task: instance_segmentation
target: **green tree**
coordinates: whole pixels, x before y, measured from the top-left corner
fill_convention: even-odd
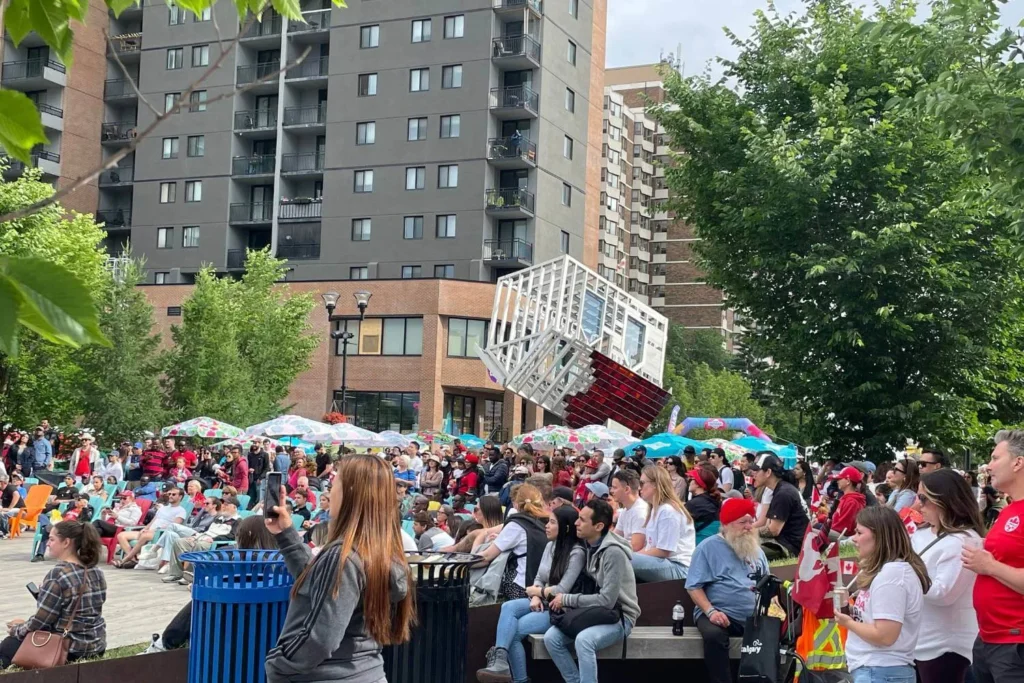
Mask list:
[[[697,367],[704,363],[714,371],[730,367],[734,361],[731,355],[725,348],[721,334],[713,330],[689,330],[678,324],[671,324],[666,349],[666,362],[672,364],[676,370],[686,376],[691,376]]]
[[[903,42],[866,29],[861,11],[844,0],[809,3],[804,15],[757,14],[752,38],[735,41],[741,54],[726,65],[727,82],[667,74],[668,97],[657,113],[678,148],[687,150],[666,173],[680,213],[697,227],[697,256],[711,283],[728,291],[731,305],[754,323],[743,339],[749,355],[760,360],[759,379],[783,405],[804,407],[805,414],[825,428],[828,447],[842,453],[887,454],[908,436],[945,445],[962,444],[978,421],[1021,414],[1020,362],[1014,344],[1020,329],[1021,286],[1011,225],[981,191],[988,179],[962,169],[971,156],[930,116],[884,105],[894,97],[913,99],[950,64],[971,56],[952,52],[939,33],[905,34]],[[876,10],[878,22],[909,23],[915,14],[913,4],[898,0]],[[936,58],[928,70],[909,74],[903,67],[906,54],[917,54],[927,47]]]
[[[217,277],[212,269],[205,269],[197,275],[195,290],[182,306],[182,325],[172,327],[173,348],[167,352],[165,387],[169,407],[176,420],[205,415],[241,426],[253,424],[280,414],[291,383],[299,373],[308,368],[311,355],[318,343],[306,319],[313,305],[312,297],[305,294],[291,294],[279,283],[285,275],[284,261],[275,259],[265,250],[248,252],[245,275],[239,281]]]
[[[691,366],[686,373],[681,373],[673,363],[667,363],[663,382],[666,389],[671,389],[673,395],[662,412],[649,429],[649,433],[657,433],[665,430],[674,405],[680,405],[679,421],[686,417],[745,417],[767,430],[764,423],[765,409],[753,396],[751,386],[739,373],[725,368],[714,369],[703,361]],[[686,434],[691,438],[724,438],[723,432],[708,432],[698,430]]]
[[[141,263],[133,260],[128,262],[106,290],[100,302],[100,326],[111,343],[110,347],[94,345],[85,347],[77,353],[83,376],[84,422],[102,435],[105,441],[116,443],[123,439],[134,441],[146,431],[164,425],[165,413],[162,404],[163,398],[158,379],[161,372],[159,357],[160,336],[152,334],[153,310],[144,293],[136,287],[145,280]]]

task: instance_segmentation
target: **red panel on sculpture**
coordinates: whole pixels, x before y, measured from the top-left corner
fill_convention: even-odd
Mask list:
[[[644,378],[596,351],[590,353],[590,371],[595,380],[586,391],[572,396],[567,399],[564,420],[567,426],[577,428],[593,424],[605,424],[608,419],[614,420],[630,429],[635,436],[640,436],[657,416],[668,401],[670,394]]]

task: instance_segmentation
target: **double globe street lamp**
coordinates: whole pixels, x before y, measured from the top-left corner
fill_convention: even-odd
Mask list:
[[[331,330],[330,335],[333,340],[342,340],[342,382],[341,386],[342,396],[342,413],[348,422],[347,405],[347,365],[348,345],[350,340],[355,337],[355,333],[348,331],[347,323],[343,329]],[[359,313],[359,321],[363,321],[372,293],[365,290],[360,290],[353,293]],[[331,290],[322,294],[322,298],[328,314],[329,323],[333,323],[333,315],[340,297],[339,293]]]

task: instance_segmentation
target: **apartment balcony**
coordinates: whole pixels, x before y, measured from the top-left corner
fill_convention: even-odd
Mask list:
[[[494,38],[492,42],[492,59],[501,69],[517,70],[540,68],[541,52],[541,45],[534,37],[527,35],[511,35]]]
[[[134,170],[134,166],[125,166],[103,171],[99,176],[98,183],[100,187],[119,187],[130,186],[133,182]]]
[[[508,188],[506,189],[490,189],[485,191],[485,211],[490,215],[499,217],[503,219],[514,219],[518,218],[525,219],[535,217],[535,195],[524,188]]]
[[[652,272],[651,277],[651,285],[665,285],[666,276],[664,273],[656,274]]]
[[[663,188],[657,188],[657,186],[654,190],[654,198],[658,200],[667,200],[669,197],[669,191],[667,187]]]
[[[109,102],[116,101],[133,101],[137,100],[137,94],[130,81],[126,79],[107,79],[104,84],[104,100]]]
[[[60,154],[41,149],[31,151],[29,167],[38,168],[42,173],[45,180],[52,180],[60,176]],[[22,161],[7,157],[8,165],[4,175],[12,177],[22,174],[28,168]],[[0,149],[0,158],[4,158],[4,152]]]
[[[234,119],[234,131],[241,136],[254,138],[267,138],[276,135],[278,120],[278,113],[276,108],[272,109],[244,110],[235,112]]]
[[[327,102],[321,102],[313,105],[286,107],[284,111],[284,118],[283,122],[284,128],[292,132],[304,132],[316,134],[322,134],[325,130],[326,124]]]
[[[533,244],[520,239],[511,239],[503,240],[491,239],[484,242],[484,258],[489,265],[500,268],[513,268],[528,267],[533,264]]]
[[[121,208],[101,209],[96,212],[96,220],[105,224],[107,231],[129,229],[131,226],[131,218],[132,212],[130,207],[128,208]]]
[[[135,139],[137,131],[137,123],[134,121],[124,121],[120,122],[103,122],[101,128],[101,143],[108,146],[115,147],[125,146]]]
[[[320,242],[313,243],[295,244],[286,239],[278,243],[276,254],[277,258],[283,258],[289,260],[314,260],[320,258]]]
[[[314,57],[310,55],[301,63],[289,69],[286,73],[286,80],[289,84],[304,88],[319,88],[326,86],[329,64],[329,56]]]
[[[56,61],[47,59],[33,59],[21,61],[4,62],[0,71],[0,78],[5,88],[25,92],[44,90],[52,86],[64,87],[66,83],[66,70],[64,65]]]
[[[262,94],[277,93],[279,76],[271,76],[281,68],[280,62],[275,61],[236,66],[236,86],[255,84],[247,91],[256,95]]]
[[[64,113],[62,109],[55,106],[44,103],[40,103],[36,105],[39,112],[40,112],[41,122],[44,127],[52,130],[63,131],[64,127]]]
[[[107,49],[108,56],[116,56],[123,64],[136,63],[140,61],[142,50],[142,32],[134,32],[111,36]]]
[[[321,152],[286,154],[282,156],[282,162],[281,171],[282,175],[295,176],[323,177],[324,161],[325,153]]]
[[[273,178],[275,171],[275,154],[264,154],[262,155],[236,156],[232,160],[232,175],[238,180],[257,182]]]
[[[539,110],[539,95],[527,86],[513,86],[502,88],[494,88],[490,90],[489,107],[492,113],[499,119],[537,118]]]
[[[279,220],[288,221],[319,221],[322,216],[322,201],[319,199],[310,199],[296,199],[286,200],[282,199],[278,216]]]
[[[493,0],[493,8],[496,14],[512,16],[523,16],[523,12],[529,12],[538,18],[542,16],[543,12],[543,5],[541,0]]]
[[[488,159],[494,167],[502,169],[527,169],[536,167],[537,152],[536,143],[524,138],[515,139],[511,137],[503,137],[501,138],[493,138],[488,141]]]
[[[236,225],[271,225],[273,217],[273,202],[244,202],[231,204],[229,208],[229,223]]]
[[[272,11],[265,11],[261,20],[254,19],[247,17],[246,21],[253,21],[243,32],[241,43],[251,47],[276,47],[280,45],[280,36],[282,29],[282,16]]]
[[[303,22],[289,20],[288,33],[296,42],[309,43],[328,42],[331,24],[332,8],[302,12]]]

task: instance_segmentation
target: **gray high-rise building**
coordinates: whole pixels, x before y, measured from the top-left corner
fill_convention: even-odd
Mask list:
[[[245,249],[270,246],[293,267],[288,280],[317,280],[439,277],[491,281],[501,274],[565,253],[590,263],[596,258],[597,224],[583,219],[587,203],[600,201],[588,188],[588,174],[597,174],[605,7],[578,0],[449,0],[423,5],[405,0],[357,0],[345,8],[305,2],[302,22],[289,21],[268,11],[259,22],[240,28],[233,3],[216,3],[216,20],[148,1],[108,21],[117,53],[148,103],[161,112],[220,58],[215,22],[227,41],[243,29],[246,34],[180,110],[99,181],[98,216],[106,221],[112,253],[130,241],[134,254],[145,256],[151,284],[188,283],[205,263],[227,272],[242,270]],[[107,157],[153,121],[155,114],[137,95],[111,54],[107,61],[101,143]],[[308,51],[301,64],[273,74]]]

